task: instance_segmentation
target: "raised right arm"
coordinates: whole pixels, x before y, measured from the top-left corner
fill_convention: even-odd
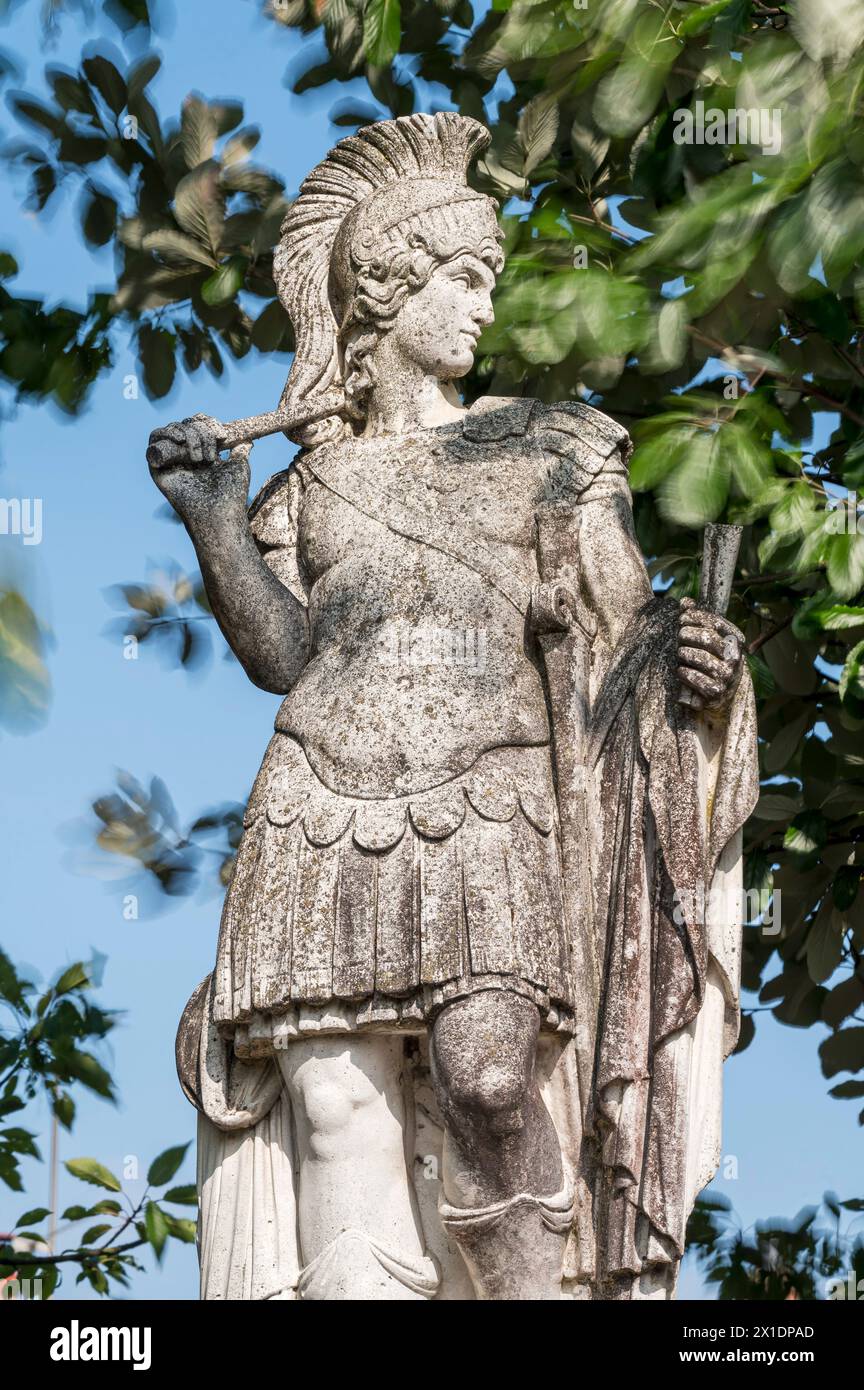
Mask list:
[[[274,574],[259,551],[247,518],[250,446],[239,446],[225,462],[218,457],[218,422],[199,416],[152,433],[150,444],[169,442],[172,461],[164,466],[150,466],[156,485],[181,517],[195,547],[208,600],[221,631],[254,685],[282,695],[292,687],[308,660],[308,628],[305,608]]]

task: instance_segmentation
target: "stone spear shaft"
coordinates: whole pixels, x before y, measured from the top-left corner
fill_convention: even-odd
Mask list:
[[[699,602],[701,608],[723,616],[728,608],[743,528],[736,525],[708,523],[704,533]],[[685,706],[701,709],[701,703],[692,691],[684,687],[679,693],[678,702]]]
[[[723,524],[708,524],[705,529],[703,545],[703,555],[700,588],[700,606],[719,615],[725,615],[728,608],[742,534],[742,526]]]

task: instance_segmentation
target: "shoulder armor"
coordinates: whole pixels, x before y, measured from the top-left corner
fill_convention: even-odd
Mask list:
[[[251,532],[266,564],[280,581],[305,608],[308,604],[308,589],[297,553],[299,505],[303,483],[300,470],[294,462],[291,467],[276,474],[266,482],[253,501],[248,512]]]
[[[536,421],[539,432],[562,436],[555,452],[563,452],[568,437],[593,450],[604,459],[620,448],[625,457],[630,455],[630,439],[627,430],[613,419],[597,409],[579,401],[573,401],[541,406]]]
[[[296,538],[296,515],[300,484],[296,468],[292,466],[272,476],[259,491],[250,506],[248,512],[251,532],[259,546],[267,549],[294,545]]]
[[[581,402],[566,402],[540,406],[535,417],[532,433],[543,454],[545,465],[544,501],[553,504],[570,504],[598,496],[599,475],[625,474],[632,447],[627,431],[609,416]]]
[[[538,402],[529,398],[507,398],[490,396],[479,398],[471,407],[463,422],[463,436],[467,439],[486,442],[496,441],[512,435],[520,435],[525,433]]]
[[[613,419],[597,409],[579,401],[565,402],[549,405],[532,398],[489,397],[480,397],[471,407],[463,423],[463,433],[466,438],[481,441],[494,441],[512,435],[521,435],[531,431],[544,445],[547,435],[552,452],[565,453],[569,448],[591,449],[601,461],[620,449],[625,459],[630,456],[630,440],[627,430]]]

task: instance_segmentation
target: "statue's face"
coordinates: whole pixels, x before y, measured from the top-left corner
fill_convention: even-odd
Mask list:
[[[483,327],[494,321],[491,297],[495,284],[495,276],[488,266],[476,256],[466,253],[438,266],[424,286],[409,296],[402,306],[391,331],[392,338],[405,359],[441,381],[449,381],[463,377],[472,367],[477,343]]]

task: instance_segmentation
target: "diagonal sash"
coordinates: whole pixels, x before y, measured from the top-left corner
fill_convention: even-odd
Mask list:
[[[454,519],[447,520],[417,512],[385,490],[374,488],[362,474],[351,474],[343,467],[335,466],[335,460],[319,460],[313,452],[303,459],[304,466],[322,486],[365,515],[402,537],[430,547],[448,555],[483,578],[524,617],[531,605],[531,586],[488,549],[475,531]]]

